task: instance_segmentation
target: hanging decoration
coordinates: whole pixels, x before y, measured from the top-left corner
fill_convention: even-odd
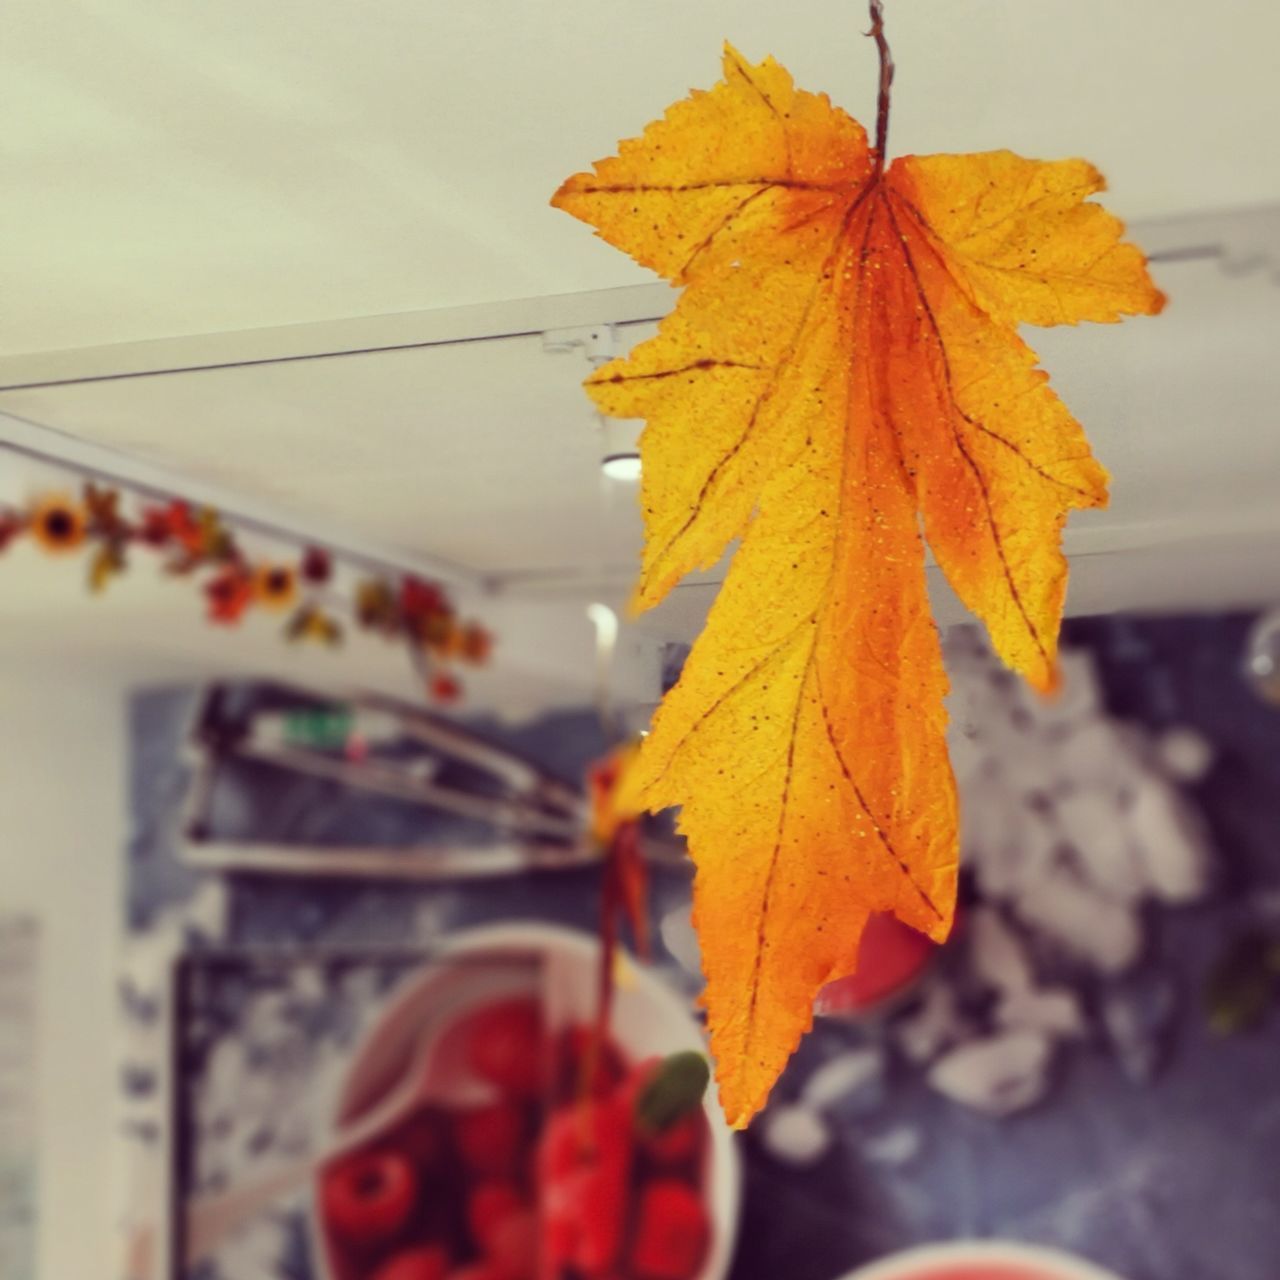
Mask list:
[[[889,912],[938,941],[952,926],[958,851],[955,790],[944,741],[946,680],[925,589],[923,535],[960,598],[985,621],[1000,657],[1042,691],[1055,687],[1057,637],[1067,577],[1059,534],[1070,509],[1105,505],[1107,479],[1077,422],[1053,392],[1017,328],[1158,313],[1164,301],[1118,220],[1090,200],[1104,181],[1087,161],[1034,162],[1009,152],[886,159],[892,68],[879,0],[869,6],[881,69],[875,140],[825,96],[801,91],[775,60],[752,65],[726,46],[723,81],[680,102],[612,157],[565,181],[552,202],[684,290],[656,337],[592,373],[585,386],[602,414],[645,418],[641,496],[647,538],[634,606],[655,606],[686,573],[715,564],[733,540],[741,541],[705,628],[642,747],[629,799],[653,810],[676,805],[698,869],[694,903],[721,1099],[732,1124],[750,1120],[810,1023],[816,991],[855,969],[863,927],[872,912]]]
[[[132,554],[139,550],[157,558],[169,576],[195,582],[204,599],[208,621],[231,627],[253,610],[281,616],[283,634],[289,641],[339,645],[350,626],[405,645],[429,695],[440,704],[457,701],[463,690],[455,668],[485,663],[493,645],[491,634],[475,622],[461,620],[442,586],[415,576],[367,576],[357,582],[352,600],[332,589],[334,563],[328,551],[313,546],[290,558],[260,559],[250,556],[221,515],[211,507],[194,508],[180,499],[156,503],[137,502],[134,513],[128,516],[120,489],[88,482],[78,497],[70,493],[46,493],[22,508],[0,506],[0,551],[24,536],[49,555],[87,554],[89,589],[99,594],[130,568]]]
[[[609,1039],[619,952],[620,924],[626,920],[638,955],[646,962],[650,957],[648,918],[648,869],[642,852],[639,812],[623,806],[622,785],[637,760],[638,743],[628,741],[589,768],[587,779],[592,842],[601,854],[603,864],[599,926],[600,948],[596,1017],[593,1034],[582,1061],[582,1091],[590,1093],[600,1056]]]

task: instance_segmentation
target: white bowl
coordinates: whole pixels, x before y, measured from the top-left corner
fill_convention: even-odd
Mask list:
[[[342,1121],[380,1098],[408,1065],[424,1022],[450,1023],[469,1006],[535,989],[517,967],[520,957],[534,957],[554,975],[547,985],[557,1002],[549,1015],[588,1022],[593,1015],[599,958],[598,940],[589,934],[549,925],[518,923],[463,931],[447,939],[437,957],[399,991],[356,1046],[338,1091],[331,1127],[336,1135]],[[641,966],[623,962],[615,992],[611,1032],[622,1050],[632,1061],[687,1050],[706,1051],[702,1031],[685,1002]],[[740,1216],[741,1172],[739,1152],[711,1088],[705,1104],[709,1137],[704,1189],[713,1232],[708,1258],[697,1280],[724,1280],[730,1264]],[[311,1235],[319,1274],[327,1280],[333,1278],[320,1219],[319,1177],[314,1183]],[[465,986],[459,989],[450,957],[474,957],[479,954],[514,963],[480,975],[469,966]]]
[[[848,1274],[843,1280],[922,1280],[919,1273],[927,1267],[987,1265],[1029,1269],[1035,1274],[1035,1280],[1047,1280],[1122,1280],[1118,1276],[1086,1260],[1045,1247],[996,1241],[958,1241],[915,1247],[869,1264]],[[997,1273],[991,1280],[1006,1280]]]

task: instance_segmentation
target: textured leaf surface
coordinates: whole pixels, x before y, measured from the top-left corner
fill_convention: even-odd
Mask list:
[[[883,172],[861,126],[821,96],[798,91],[775,61],[750,66],[727,47],[723,82],[676,105],[615,156],[566,181],[552,203],[595,226],[602,237],[685,289],[655,338],[593,374],[586,386],[603,414],[644,418],[642,494],[647,537],[636,605],[655,605],[685,573],[712,565],[740,538],[727,578],[679,682],[662,704],[630,780],[634,798],[653,809],[677,804],[698,870],[694,896],[720,1096],[731,1123],[744,1124],[759,1107],[806,1027],[820,986],[853,970],[867,915],[886,910],[938,940],[949,932],[956,885],[956,800],[944,742],[946,682],[925,591],[921,529],[958,594],[984,621],[1001,656],[1039,688],[1052,689],[1066,571],[1059,535],[1068,510],[1106,502],[1106,477],[1015,325],[1110,321],[1163,304],[1119,222],[1087,199],[1103,182],[1086,162],[1037,163],[1008,153],[900,158]]]

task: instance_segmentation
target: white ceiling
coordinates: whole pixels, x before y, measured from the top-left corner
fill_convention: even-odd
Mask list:
[[[591,684],[591,644],[580,606],[595,595],[620,602],[639,539],[633,491],[601,481],[599,429],[579,388],[584,358],[544,352],[542,329],[658,316],[673,295],[546,202],[559,181],[638,129],[691,86],[713,84],[725,36],[754,59],[769,52],[865,119],[873,106],[875,64],[860,0],[819,0],[790,6],[710,0],[631,3],[387,0],[372,6],[296,0],[160,6],[133,0],[9,0],[0,50],[0,389],[0,411],[84,442],[166,469],[175,483],[398,558],[442,560],[510,587],[489,603],[513,638],[501,661],[556,700]],[[1010,148],[1042,156],[1087,154],[1111,177],[1110,204],[1157,250],[1221,247],[1239,225],[1218,211],[1280,205],[1280,156],[1269,135],[1280,116],[1280,7],[1236,0],[886,0],[898,72],[890,146],[898,152]],[[1224,273],[1221,257],[1159,265],[1174,304],[1160,320],[1034,334],[1032,340],[1115,475],[1113,511],[1071,523],[1075,609],[1263,598],[1280,590],[1280,557],[1260,550],[1280,533],[1272,490],[1280,472],[1280,376],[1273,360],[1280,296],[1263,271]],[[154,671],[162,649],[175,671],[220,662],[181,591],[128,584],[67,647]],[[0,650],[43,643],[49,621],[82,609],[77,588],[51,588],[47,574],[6,564],[9,588],[0,593]],[[1246,544],[1199,577],[1148,565],[1154,547]],[[712,592],[694,584],[649,626],[660,636],[690,637]],[[109,380],[112,375],[216,364],[232,367]],[[362,679],[385,684],[379,658],[357,664]],[[271,663],[276,649],[252,643],[248,661]],[[624,345],[648,331],[636,322],[619,331]],[[299,360],[402,344],[410,349]]]
[[[469,0],[383,0],[371,5],[319,0],[238,0],[164,5],[138,0],[7,0],[0,54],[0,145],[6,189],[0,207],[0,352],[35,351],[432,308],[638,283],[645,275],[546,203],[561,179],[604,154],[692,87],[718,79],[720,43],[728,37],[749,57],[778,56],[807,88],[823,89],[865,121],[874,109],[875,63],[862,0],[805,0],[787,5],[739,0]],[[1135,219],[1280,201],[1275,144],[1280,7],[1249,0],[888,0],[888,23],[898,67],[891,141],[894,151],[963,151],[1005,146],[1036,156],[1088,155],[1110,176],[1116,210]]]

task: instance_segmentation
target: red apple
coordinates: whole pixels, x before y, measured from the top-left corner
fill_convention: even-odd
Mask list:
[[[640,1193],[630,1257],[631,1269],[639,1280],[693,1280],[705,1258],[710,1232],[709,1218],[699,1195],[686,1183],[670,1179],[662,1179],[649,1183]]]
[[[403,1229],[413,1210],[418,1192],[418,1180],[412,1165],[405,1156],[392,1151],[373,1151],[346,1159],[328,1169],[323,1176],[322,1201],[324,1220],[343,1242],[362,1247],[385,1243]]]
[[[472,1189],[468,1197],[466,1208],[467,1223],[472,1239],[481,1251],[488,1254],[495,1229],[508,1218],[527,1210],[528,1204],[515,1183],[507,1180],[493,1179],[479,1184]]]
[[[455,1120],[455,1133],[458,1150],[466,1166],[476,1173],[489,1177],[510,1177],[518,1170],[525,1139],[525,1117],[521,1108],[514,1103],[501,1102],[459,1113]]]
[[[506,1216],[493,1227],[486,1252],[493,1263],[513,1280],[532,1280],[536,1270],[538,1258],[538,1222],[534,1212],[527,1209]]]
[[[827,1015],[857,1012],[874,1006],[908,988],[921,973],[937,951],[937,945],[924,935],[887,914],[873,914],[868,919],[860,944],[857,970],[851,975],[828,984],[819,993],[815,1011]]]
[[[468,1063],[476,1074],[508,1093],[528,1097],[537,1096],[542,1092],[545,1078],[543,1027],[541,1008],[536,999],[518,998],[492,1004],[471,1015],[467,1022],[466,1050]]]

